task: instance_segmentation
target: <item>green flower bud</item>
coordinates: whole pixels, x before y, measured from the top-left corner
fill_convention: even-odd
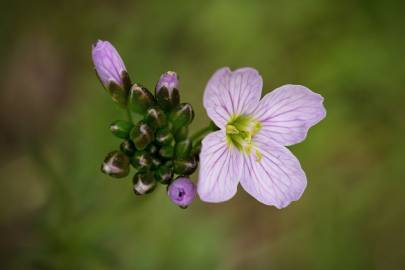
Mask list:
[[[116,120],[118,121],[114,121],[110,126],[110,129],[111,131],[116,137],[124,139],[128,138],[130,132],[133,127],[133,124],[127,121],[121,120]]]
[[[134,143],[136,148],[139,150],[144,150],[148,145],[150,143],[154,140],[154,132],[145,122],[141,121],[130,131],[130,136]]]
[[[157,131],[156,136],[156,142],[161,145],[164,145],[172,143],[174,140],[173,136],[169,129],[168,128],[164,128]]]
[[[124,153],[128,156],[133,156],[136,150],[134,143],[130,140],[125,140],[121,143],[120,148],[123,153]]]
[[[153,143],[152,143],[148,146],[147,151],[152,155],[153,155],[157,153],[158,153],[159,148]]]
[[[188,136],[188,126],[183,126],[179,128],[174,135],[174,137],[176,141],[177,142],[185,140]]]
[[[180,175],[190,175],[193,173],[194,173],[198,166],[198,162],[195,156],[192,157],[187,159],[179,160],[175,160],[174,163],[174,172]]]
[[[181,159],[188,158],[190,155],[192,148],[192,143],[190,139],[186,139],[175,144],[175,155],[176,159]]]
[[[193,109],[191,105],[187,103],[183,103],[176,107],[175,111],[172,112],[170,116],[170,120],[173,126],[173,130],[177,131],[180,127],[187,126],[191,123],[194,118],[194,113]]]
[[[154,106],[149,108],[148,108],[146,112],[145,121],[149,123],[152,127],[156,128],[160,128],[166,125],[167,123],[167,119],[165,114],[161,108]]]
[[[143,173],[139,173],[139,172],[134,175],[133,180],[133,190],[136,195],[143,195],[151,192],[155,189],[156,185],[156,182],[151,172]]]
[[[179,89],[178,91],[179,86],[179,82],[178,77],[176,73],[172,71],[168,71],[161,76],[155,88],[155,94],[158,105],[166,111],[168,111],[174,108],[179,104],[180,100]]]
[[[164,166],[160,166],[155,172],[155,176],[157,180],[158,181],[163,184],[169,184],[173,178],[173,171],[171,167]]]
[[[104,161],[101,167],[101,171],[106,174],[113,177],[118,178],[122,178],[128,175],[129,171],[129,158],[123,153],[119,151],[113,151],[108,154],[104,160]]]
[[[173,165],[173,161],[171,160],[169,160],[165,162],[164,165],[168,167],[172,167]]]
[[[146,152],[136,152],[132,158],[131,157],[130,161],[133,167],[139,171],[144,171],[149,169],[152,165],[152,158],[150,154]]]
[[[137,84],[133,84],[130,90],[129,94],[129,98],[128,107],[129,107],[131,111],[138,113],[143,114],[145,113],[147,109],[153,105],[155,101],[153,95],[146,88],[142,86]]]
[[[160,156],[167,159],[171,159],[173,157],[174,153],[174,147],[170,144],[166,145],[165,145],[160,148],[159,153]]]
[[[151,166],[152,170],[158,168],[162,163],[160,159],[156,157],[152,157],[151,162],[152,165]]]

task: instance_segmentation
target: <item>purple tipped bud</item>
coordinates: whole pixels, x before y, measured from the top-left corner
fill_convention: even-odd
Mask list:
[[[162,109],[166,111],[170,110],[178,105],[180,100],[179,92],[178,88],[179,86],[179,82],[178,77],[176,73],[172,71],[168,71],[161,76],[156,86],[155,93],[156,98],[159,105]]]
[[[196,188],[194,184],[190,179],[184,177],[180,177],[171,183],[168,189],[168,195],[173,203],[180,206],[180,207],[185,208],[192,203],[196,195]]]
[[[178,89],[179,85],[179,81],[176,72],[171,71],[165,72],[167,73],[162,74],[156,86],[156,93],[158,93],[162,87],[164,87],[169,90],[169,94],[170,93],[174,90],[172,89]]]
[[[99,40],[94,44],[92,46],[92,57],[95,68],[98,75],[101,81],[106,88],[108,88],[110,83],[114,83],[122,87],[123,87],[124,83],[123,78],[123,73],[126,73],[126,69],[123,61],[117,51],[110,42],[106,41]]]

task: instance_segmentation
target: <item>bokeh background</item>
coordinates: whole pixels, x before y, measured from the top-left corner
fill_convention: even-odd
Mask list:
[[[106,1],[0,1],[0,180],[0,269],[405,269],[405,149],[404,144],[405,90],[405,36],[404,1],[351,0],[235,1]],[[111,135],[108,128],[111,121],[126,117],[102,88],[94,74],[90,54],[90,45],[99,38],[112,41],[121,54],[133,79],[152,88],[161,73],[174,69],[181,76],[181,98],[193,104],[196,114],[193,131],[209,122],[201,103],[206,81],[217,68],[251,66],[257,68],[263,76],[265,93],[285,83],[303,84],[324,96],[328,114],[325,120],[311,130],[306,141],[290,148],[300,159],[310,181],[301,200],[281,210],[259,204],[240,188],[236,197],[224,204],[207,204],[197,201],[185,211],[170,203],[163,187],[146,197],[139,198],[132,194],[130,177],[124,180],[113,180],[100,172],[100,164],[106,153],[117,147],[120,141]]]

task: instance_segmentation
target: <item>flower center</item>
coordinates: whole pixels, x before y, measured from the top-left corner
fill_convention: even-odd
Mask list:
[[[185,193],[184,189],[179,189],[178,192],[177,196],[177,200],[179,201],[183,200],[184,197],[186,193]]]
[[[246,115],[236,115],[231,117],[226,126],[226,134],[227,142],[229,146],[235,146],[238,150],[247,154],[250,154],[255,147],[252,141],[252,137],[260,131],[261,127],[261,123],[253,117]],[[259,162],[261,160],[261,156],[260,152],[256,149],[256,155]]]

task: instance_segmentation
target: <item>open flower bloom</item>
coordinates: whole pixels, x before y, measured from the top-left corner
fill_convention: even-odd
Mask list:
[[[323,97],[300,85],[284,85],[267,94],[260,100],[263,82],[261,77],[255,69],[249,68],[243,68],[232,71],[228,68],[221,68],[213,75],[207,84],[204,95],[204,106],[210,118],[221,129],[206,136],[202,142],[202,148],[200,156],[200,170],[197,191],[202,200],[208,202],[222,202],[230,199],[236,194],[238,183],[252,196],[264,204],[282,208],[299,199],[305,189],[307,181],[306,176],[297,159],[285,146],[293,145],[304,140],[309,128],[325,117],[326,113],[323,103]]]

